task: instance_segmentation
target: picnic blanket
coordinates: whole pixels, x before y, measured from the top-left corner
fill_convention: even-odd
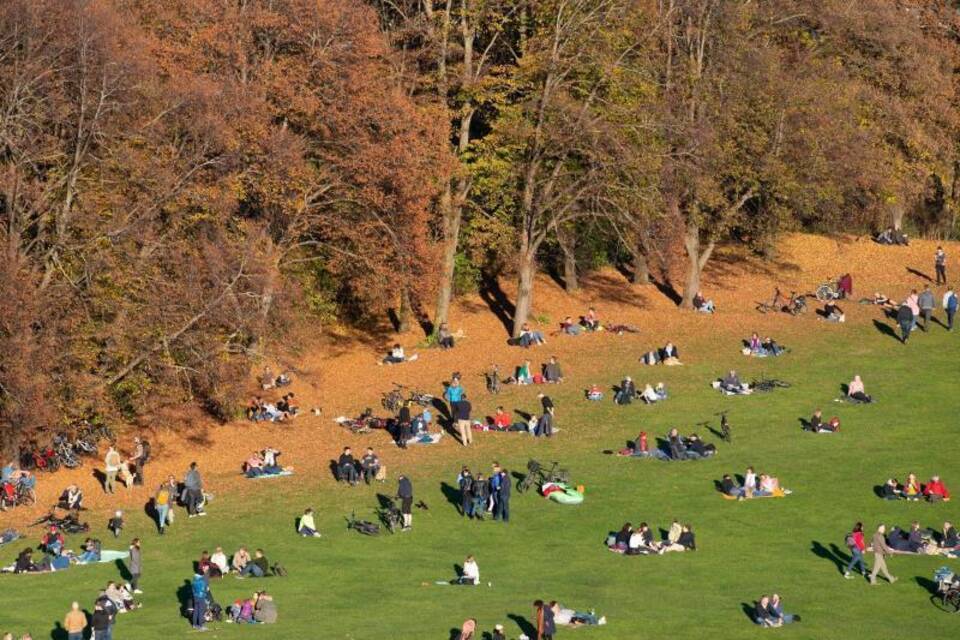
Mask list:
[[[247,476],[248,479],[254,479],[275,478],[279,477],[290,476],[295,473],[292,471],[285,470],[277,473],[266,473],[254,476]]]
[[[93,560],[85,562],[76,562],[80,565],[115,562],[116,560],[123,559],[127,559],[129,556],[129,551],[125,550],[113,550],[105,549],[101,551],[101,556],[99,560]]]
[[[790,494],[782,489],[778,489],[771,495],[756,495],[746,500],[769,498],[783,498]],[[737,496],[732,496],[725,493],[721,493],[722,498],[728,500],[737,500]]]
[[[419,436],[416,436],[406,441],[405,445],[430,444],[436,444],[441,440],[443,433],[438,433],[436,434],[423,434]]]

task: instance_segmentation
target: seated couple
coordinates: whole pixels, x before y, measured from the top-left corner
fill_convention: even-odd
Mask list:
[[[726,498],[741,500],[753,498],[776,497],[783,497],[792,493],[789,489],[785,489],[780,486],[779,479],[775,476],[764,474],[757,475],[752,467],[748,467],[745,473],[742,487],[730,474],[724,474],[719,487]]]
[[[834,416],[827,422],[823,422],[822,411],[818,408],[807,422],[803,423],[803,430],[818,433],[837,433],[840,429],[840,421],[838,417]]]
[[[785,352],[785,349],[779,345],[772,339],[768,337],[761,339],[757,333],[753,333],[750,339],[745,342],[744,354],[756,357],[775,357],[780,355]]]
[[[229,608],[229,615],[228,622],[239,624],[251,624],[255,623],[270,624],[277,622],[277,607],[272,597],[265,591],[254,592],[252,599],[237,599]]]
[[[882,245],[900,245],[907,246],[909,243],[908,235],[903,233],[900,229],[896,229],[892,227],[888,227],[885,231],[880,232],[873,237],[874,241]]]
[[[639,360],[646,365],[656,365],[661,364],[669,366],[681,365],[682,363],[679,359],[678,349],[672,342],[668,342],[663,348],[653,350],[644,354]]]
[[[82,501],[83,503],[83,492],[77,485],[69,485],[61,494],[58,500],[57,507],[68,510],[83,510]]]
[[[723,393],[727,395],[747,395],[753,393],[748,384],[742,383],[738,375],[734,370],[730,370],[727,375],[720,380],[713,383],[714,388],[718,389]]]
[[[634,457],[650,457],[665,460],[692,460],[714,456],[717,448],[713,445],[704,443],[695,432],[687,438],[682,437],[677,429],[673,428],[668,432],[666,440],[666,450],[660,448],[648,449],[646,432],[641,432],[632,444],[633,446],[625,452],[621,452],[621,455],[628,455]]]
[[[536,420],[532,418],[533,424],[532,429],[529,424],[524,422],[514,422],[510,413],[506,412],[503,406],[497,406],[494,416],[488,417],[487,421],[488,425],[486,429],[494,431],[533,431],[536,426]]]
[[[533,373],[531,362],[527,360],[517,367],[514,376],[505,380],[504,383],[509,384],[515,383],[520,385],[539,384],[549,383],[554,384],[562,383],[564,379],[563,373],[556,356],[551,356],[548,362],[541,365],[541,372],[536,374]]]
[[[519,346],[526,348],[538,345],[547,344],[542,332],[531,329],[529,323],[524,323],[521,327],[521,331],[513,343]]]
[[[585,315],[581,316],[579,322],[574,322],[571,316],[566,316],[560,326],[561,333],[569,335],[578,335],[584,331],[592,332],[604,329],[595,310],[592,306]]]
[[[791,614],[784,613],[781,598],[777,593],[770,596],[764,595],[755,603],[754,614],[754,622],[763,627],[778,627],[795,622],[800,622],[800,616]]]
[[[295,394],[291,392],[285,395],[275,404],[264,401],[259,395],[253,398],[247,408],[246,413],[248,419],[255,422],[261,421],[278,422],[286,421],[294,418],[298,413],[299,407],[295,398]]]
[[[262,549],[256,549],[252,559],[244,546],[240,548],[233,556],[231,564],[233,571],[237,573],[237,578],[254,577],[265,577],[270,571],[270,565]]]
[[[278,475],[284,473],[291,473],[294,467],[282,467],[277,463],[277,459],[281,453],[280,451],[272,448],[266,448],[261,451],[254,451],[244,464],[244,474],[249,478],[253,478],[270,475]]]
[[[689,524],[681,525],[674,519],[664,541],[656,541],[652,531],[646,522],[642,522],[635,530],[628,521],[616,534],[608,536],[607,544],[611,551],[628,555],[640,555],[663,554],[669,552],[681,552],[689,550],[696,550],[695,536]]]
[[[373,479],[377,479],[381,469],[380,461],[373,449],[368,447],[362,458],[358,461],[353,457],[351,447],[345,447],[337,462],[336,472],[337,480],[341,482],[348,482],[352,487],[358,484],[360,474],[362,473],[365,483],[369,485]]]
[[[408,357],[406,356],[403,348],[399,343],[395,343],[387,355],[380,364],[399,364],[399,363],[416,361],[418,358],[418,354],[414,354]]]
[[[944,501],[950,501],[950,492],[938,475],[934,475],[927,484],[923,485],[919,483],[915,474],[909,473],[905,482],[901,484],[894,478],[889,478],[883,486],[881,493],[884,499],[891,500],[904,499],[914,501],[924,499],[931,502]]]
[[[269,366],[264,368],[263,372],[259,379],[259,381],[263,390],[268,390],[274,388],[278,388],[290,385],[292,381],[288,373],[282,372],[277,376],[273,375],[272,371]]]
[[[847,386],[846,400],[856,404],[873,402],[872,397],[866,394],[864,385],[859,375],[855,375],[853,379]]]
[[[660,381],[654,388],[651,384],[646,384],[642,392],[638,393],[635,383],[630,376],[626,376],[621,382],[615,393],[614,399],[617,404],[622,405],[630,404],[635,399],[640,399],[646,404],[652,404],[668,398],[668,393],[664,384]]]

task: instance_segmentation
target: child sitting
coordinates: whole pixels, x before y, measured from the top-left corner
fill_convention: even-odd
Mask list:
[[[588,400],[595,401],[599,401],[603,399],[603,393],[601,389],[598,384],[593,384],[587,391],[586,396]]]
[[[247,623],[251,624],[254,623],[254,604],[252,599],[239,599],[235,601],[230,610],[230,621],[239,624]]]
[[[124,525],[122,511],[118,510],[108,522],[107,529],[112,532],[115,538],[119,538]]]

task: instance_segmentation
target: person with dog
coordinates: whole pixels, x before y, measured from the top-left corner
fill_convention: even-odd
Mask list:
[[[401,499],[402,531],[410,531],[412,528],[412,518],[413,490],[412,483],[408,477],[401,474],[398,478],[398,485],[397,498]]]

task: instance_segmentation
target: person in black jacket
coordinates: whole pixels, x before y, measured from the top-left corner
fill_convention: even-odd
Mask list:
[[[687,459],[687,450],[682,437],[676,428],[669,430],[668,439],[670,451],[670,458],[673,460],[683,460]]]
[[[108,635],[112,620],[109,612],[105,610],[103,606],[98,602],[95,607],[92,617],[91,624],[94,638],[108,637]]]
[[[896,315],[898,324],[901,330],[901,341],[904,345],[909,338],[914,322],[914,315],[912,309],[905,303],[900,305]]]
[[[403,531],[409,531],[412,527],[412,518],[413,490],[411,481],[404,475],[400,475],[398,479],[398,489],[397,496],[401,501],[401,512],[403,520]]]
[[[350,447],[345,447],[338,461],[338,480],[349,482],[353,486],[358,485],[358,477],[355,460]]]
[[[473,483],[471,492],[473,500],[472,513],[473,517],[483,521],[490,495],[490,486],[483,474],[478,473]]]
[[[500,477],[499,490],[495,499],[494,512],[494,520],[501,519],[504,523],[509,522],[509,504],[511,493],[511,479],[507,469],[500,469],[499,472]]]

